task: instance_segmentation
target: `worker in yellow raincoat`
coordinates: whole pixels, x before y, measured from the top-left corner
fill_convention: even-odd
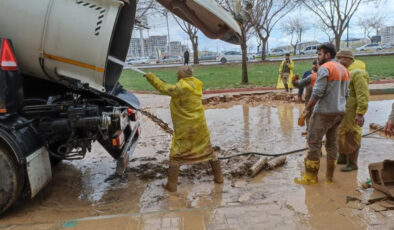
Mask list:
[[[170,154],[170,159],[168,175],[168,181],[165,188],[172,192],[177,190],[177,186],[179,171],[179,166],[183,164],[191,164],[209,161],[212,167],[215,183],[223,183],[223,178],[220,163],[212,148],[210,140],[210,134],[207,125],[204,110],[202,103],[202,82],[193,76],[193,71],[191,66],[184,66],[179,68],[178,75],[178,82],[175,84],[167,84],[151,73],[145,75],[150,84],[160,92],[165,95],[171,96],[170,107],[171,114],[174,130]]]
[[[338,164],[347,164],[340,170],[346,172],[352,171],[357,169],[357,161],[361,143],[362,127],[364,123],[364,115],[367,111],[369,98],[369,90],[368,86],[369,82],[369,76],[366,70],[365,63],[359,60],[354,60],[353,53],[349,50],[342,50],[338,52],[337,57],[340,63],[344,65],[350,71],[349,96],[346,102],[346,114],[339,128],[338,135],[338,151],[339,153]]]
[[[285,56],[285,60],[283,60],[279,68],[279,72],[276,89],[284,89],[288,92],[289,92],[289,88],[291,92],[293,87],[292,82],[293,72],[294,66],[294,62],[290,59],[290,55],[288,52]]]

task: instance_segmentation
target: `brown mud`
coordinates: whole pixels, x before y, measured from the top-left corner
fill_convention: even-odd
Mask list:
[[[247,169],[261,157],[252,155],[233,158],[221,161],[226,181],[221,185],[214,184],[210,166],[205,163],[181,167],[177,193],[167,193],[161,186],[166,180],[171,135],[165,132],[147,117],[141,117],[142,135],[136,150],[130,160],[129,167],[124,178],[107,179],[113,176],[116,164],[100,145],[94,144],[92,152],[86,155],[85,159],[78,161],[65,161],[53,168],[53,180],[34,199],[21,201],[0,217],[0,229],[161,229],[363,229],[391,229],[394,224],[394,210],[390,209],[392,202],[384,203],[384,199],[369,203],[365,202],[372,196],[379,196],[373,188],[364,189],[363,185],[369,179],[368,164],[393,157],[394,142],[376,133],[363,139],[359,159],[359,170],[348,173],[341,172],[339,164],[334,172],[334,185],[326,185],[325,180],[325,154],[323,153],[319,175],[319,184],[315,186],[301,186],[294,183],[294,177],[300,176],[304,169],[303,164],[304,152],[287,156],[286,164],[269,171],[262,171],[253,178],[247,177]],[[275,154],[305,147],[305,137],[300,136],[304,128],[297,126],[297,119],[303,109],[303,104],[293,102],[285,96],[283,100],[273,100],[264,94],[255,96],[263,99],[252,100],[246,96],[242,99],[233,99],[215,104],[217,99],[205,103],[207,123],[210,130],[212,144],[220,147],[220,156],[226,156],[251,151]],[[373,122],[382,125],[386,122],[394,95],[382,97],[372,97],[363,130],[364,134],[370,131],[368,124]],[[172,127],[170,113],[168,108],[169,98],[157,95],[139,95],[144,109]]]

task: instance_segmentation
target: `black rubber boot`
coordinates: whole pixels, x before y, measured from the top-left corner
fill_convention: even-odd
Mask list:
[[[346,164],[347,163],[346,154],[339,154],[337,162],[337,164]]]

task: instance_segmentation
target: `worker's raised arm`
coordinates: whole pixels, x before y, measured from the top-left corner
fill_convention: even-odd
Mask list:
[[[155,74],[151,73],[149,73],[145,75],[150,84],[161,93],[172,97],[181,95],[183,91],[180,84],[179,83],[173,84],[169,84],[165,82],[158,78]]]
[[[298,88],[302,88],[306,86],[311,84],[311,75],[309,75],[309,76],[300,80],[296,81],[294,81],[292,82],[294,86]]]
[[[294,68],[294,63],[291,59],[290,61],[290,64],[288,66],[290,70],[293,70]]]

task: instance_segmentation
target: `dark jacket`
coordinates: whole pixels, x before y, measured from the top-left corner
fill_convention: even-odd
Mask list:
[[[302,79],[304,79],[308,77],[308,76],[312,74],[312,70],[309,70],[307,71],[303,74]],[[298,94],[299,97],[301,97],[303,93],[304,87],[299,87]]]

